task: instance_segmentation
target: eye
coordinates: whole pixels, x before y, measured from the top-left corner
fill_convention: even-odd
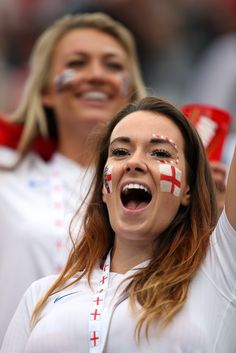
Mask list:
[[[163,159],[168,158],[172,158],[172,156],[170,152],[164,149],[155,149],[157,150],[153,150],[151,153],[151,156],[153,156],[157,158],[161,158]]]
[[[67,67],[70,68],[76,68],[84,66],[86,62],[84,59],[74,59],[76,60],[72,60],[67,63]]]
[[[129,155],[130,153],[127,149],[123,148],[114,148],[112,149],[111,150],[111,156],[118,157],[123,157]]]
[[[108,68],[114,71],[120,71],[124,70],[124,68],[122,64],[117,62],[108,62],[106,65]]]

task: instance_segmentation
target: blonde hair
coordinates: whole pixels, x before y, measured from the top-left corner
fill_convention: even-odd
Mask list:
[[[173,121],[181,131],[185,142],[184,151],[187,168],[187,182],[190,188],[191,199],[189,206],[180,206],[174,219],[167,228],[156,238],[151,260],[147,267],[135,273],[126,289],[132,308],[136,309],[137,302],[142,306],[143,310],[136,327],[139,338],[142,326],[146,323],[146,335],[151,323],[159,318],[163,324],[167,324],[181,308],[185,303],[190,282],[204,259],[209,243],[209,239],[217,219],[216,203],[213,182],[209,165],[202,142],[194,127],[181,112],[168,102],[156,97],[147,97],[139,102],[130,104],[120,112],[116,116],[108,125],[100,140],[97,152],[96,173],[91,196],[84,222],[84,233],[82,239],[74,246],[64,270],[36,307],[32,317],[34,323],[50,295],[79,281],[83,276],[87,276],[89,281],[93,269],[100,259],[104,259],[113,245],[114,239],[114,232],[110,225],[108,212],[102,196],[103,180],[103,171],[107,160],[110,138],[113,130],[118,123],[129,114],[138,111],[148,111],[165,115]],[[82,271],[79,276],[77,271]]]
[[[67,15],[58,20],[40,36],[33,49],[30,61],[30,71],[21,100],[18,107],[12,115],[13,121],[23,124],[23,130],[21,138],[18,145],[18,149],[22,154],[26,151],[36,135],[39,134],[43,137],[50,137],[49,125],[51,122],[47,117],[47,113],[53,115],[53,112],[48,111],[42,106],[41,95],[47,84],[50,69],[54,50],[59,40],[68,32],[74,29],[83,28],[93,28],[110,35],[116,39],[122,46],[127,54],[129,62],[129,67],[131,78],[133,85],[133,93],[130,101],[144,97],[146,93],[140,71],[135,44],[134,39],[130,31],[124,27],[121,23],[117,22],[107,15],[102,13],[92,13],[90,14],[83,14]],[[55,130],[51,133],[55,136]]]

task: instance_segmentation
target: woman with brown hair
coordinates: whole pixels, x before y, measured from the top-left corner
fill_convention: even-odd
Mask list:
[[[91,131],[99,124],[108,121],[126,104],[145,95],[145,89],[141,76],[133,36],[123,25],[102,13],[67,15],[58,20],[40,36],[32,52],[29,76],[20,102],[10,121],[5,119],[0,120],[0,179],[1,183],[0,198],[1,245],[0,250],[0,281],[1,285],[0,298],[0,341],[21,297],[28,286],[37,279],[53,273],[59,273],[66,261],[70,247],[67,243],[68,225],[72,216],[87,190],[88,180],[92,173],[84,175],[91,158],[91,147],[88,137]]]
[[[83,235],[75,244],[64,269],[58,277],[50,276],[33,283],[24,296],[9,327],[1,351],[5,353],[52,352],[117,352],[200,353],[220,352],[234,353],[236,348],[235,330],[236,310],[235,292],[236,272],[236,219],[235,215],[236,199],[236,153],[233,158],[228,180],[225,208],[217,223],[217,210],[211,173],[202,143],[195,129],[179,110],[168,102],[154,97],[147,97],[137,103],[130,104],[119,113],[106,127],[100,138],[97,150],[96,172],[84,220]]]

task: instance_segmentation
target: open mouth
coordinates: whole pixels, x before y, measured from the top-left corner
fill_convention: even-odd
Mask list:
[[[145,208],[151,202],[152,196],[150,190],[146,187],[140,184],[128,184],[123,187],[123,188],[121,192],[121,200],[124,207],[130,210],[137,210]]]

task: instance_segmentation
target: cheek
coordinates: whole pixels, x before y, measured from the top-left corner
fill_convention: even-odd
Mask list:
[[[131,89],[131,83],[130,74],[127,72],[116,73],[116,77],[114,77],[114,82],[116,82],[117,87],[119,96],[122,98],[129,98],[130,93]]]
[[[106,165],[104,169],[103,178],[103,192],[106,194],[111,194],[112,192],[112,172],[113,166],[111,165]]]
[[[55,76],[53,80],[57,91],[60,92],[71,87],[71,83],[72,85],[76,78],[76,73],[74,70],[70,69],[66,69],[61,73]]]
[[[180,197],[182,182],[182,171],[176,167],[172,165],[168,164],[161,164],[159,165],[160,177],[160,191],[163,192],[172,194],[176,197]]]
[[[121,76],[120,93],[121,96],[125,98],[129,96],[131,84],[130,75],[126,72],[127,73],[122,73]]]

